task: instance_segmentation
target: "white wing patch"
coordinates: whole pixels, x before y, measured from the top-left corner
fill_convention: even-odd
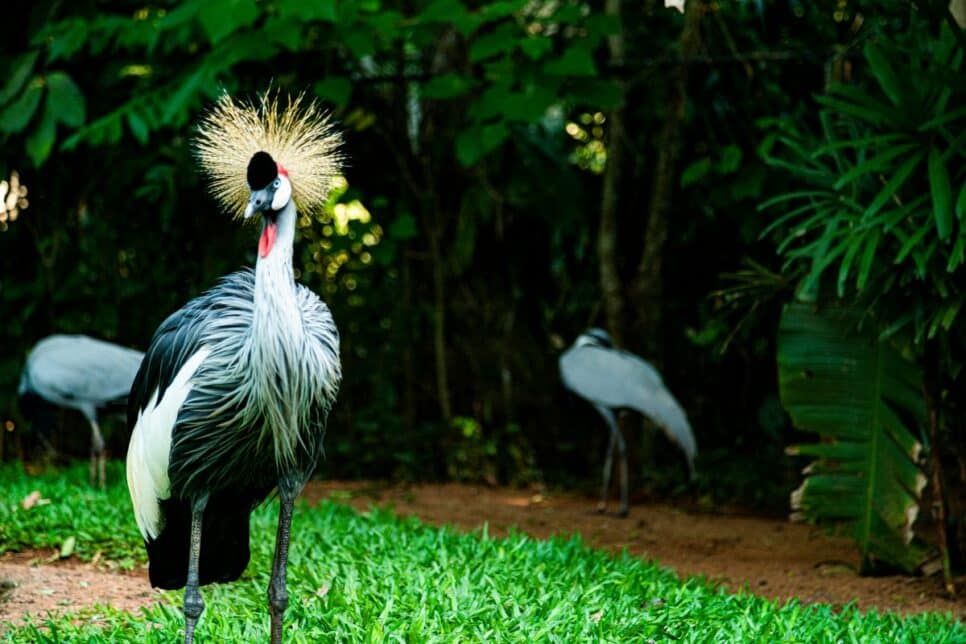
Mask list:
[[[170,497],[168,470],[172,434],[179,412],[193,386],[192,377],[212,350],[204,346],[186,361],[159,401],[157,388],[146,405],[140,412],[131,437],[128,450],[126,476],[137,523],[142,536],[147,540],[156,539],[161,530],[160,501]]]

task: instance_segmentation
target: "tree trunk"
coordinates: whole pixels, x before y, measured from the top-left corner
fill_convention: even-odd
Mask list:
[[[608,116],[608,140],[606,150],[606,162],[603,179],[597,246],[599,269],[599,279],[607,327],[614,341],[618,346],[623,344],[625,305],[622,285],[617,264],[617,238],[618,196],[623,167],[622,148],[624,135],[622,107],[617,107]],[[616,34],[607,36],[611,65],[619,66],[623,64],[624,50],[622,27]],[[605,14],[620,19],[620,0],[605,0]],[[623,95],[623,82],[620,88]]]
[[[706,8],[702,0],[691,0],[686,6],[683,28],[679,39],[682,61],[673,73],[669,95],[667,115],[660,133],[642,254],[630,287],[631,303],[634,313],[633,329],[639,345],[650,359],[662,364],[660,333],[662,318],[662,262],[668,227],[668,220],[680,143],[680,131],[686,110],[688,70],[686,61],[698,54],[701,47],[700,22]]]
[[[433,337],[437,394],[441,418],[448,424],[452,417],[448,385],[447,354],[445,336],[445,271],[439,241],[440,232],[438,228],[428,230],[428,236],[432,266],[433,280],[433,306],[434,314]]]
[[[414,365],[415,361],[412,342],[405,342],[402,350],[403,358],[404,399],[403,412],[405,427],[410,431],[414,430],[416,418],[416,391],[415,386],[416,378]],[[402,267],[402,302],[413,302],[412,274],[411,261],[405,253],[401,253]],[[409,338],[413,338],[413,321],[410,317],[406,322],[406,330]]]

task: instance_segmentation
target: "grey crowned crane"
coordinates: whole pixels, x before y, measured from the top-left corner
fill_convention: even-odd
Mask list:
[[[92,486],[98,479],[101,487],[105,487],[105,444],[98,420],[98,411],[106,407],[117,407],[121,409],[126,405],[128,394],[143,357],[142,353],[128,348],[82,335],[51,335],[38,342],[31,351],[22,372],[18,389],[19,405],[40,435],[50,435],[52,419],[47,409],[48,405],[77,410],[84,415],[91,427],[90,478]]]
[[[615,348],[608,332],[598,328],[592,328],[579,336],[571,347],[562,354],[559,360],[559,368],[562,381],[567,388],[593,405],[602,416],[610,431],[610,439],[604,464],[600,511],[604,511],[606,507],[615,447],[620,453],[621,517],[628,514],[628,471],[625,441],[616,421],[614,409],[631,409],[641,413],[661,428],[670,440],[679,446],[684,453],[692,478],[694,474],[693,462],[697,452],[696,442],[685,412],[664,384],[660,375],[654,367],[636,355]]]
[[[267,95],[257,104],[241,104],[224,95],[201,123],[194,145],[199,163],[210,179],[213,194],[226,209],[247,219],[260,212],[262,218],[255,269],[235,272],[167,318],[156,331],[133,385],[127,414],[132,433],[127,460],[127,479],[136,519],[148,551],[150,584],[167,590],[184,587],[185,643],[191,643],[204,603],[198,585],[234,581],[245,569],[249,559],[249,522],[251,510],[277,489],[280,505],[274,559],[268,593],[272,643],[281,642],[283,615],[287,606],[286,573],[293,503],[320,460],[325,426],[341,380],[338,332],[327,305],[309,289],[293,281],[293,245],[298,209],[305,213],[322,206],[338,171],[338,137],[316,105],[291,98],[285,107]]]

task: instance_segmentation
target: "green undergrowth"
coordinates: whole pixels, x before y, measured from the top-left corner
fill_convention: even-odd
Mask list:
[[[669,571],[627,555],[613,556],[589,548],[576,538],[539,541],[517,534],[496,540],[483,531],[465,536],[376,509],[362,515],[338,503],[326,502],[312,509],[302,505],[295,514],[288,580],[290,601],[286,622],[286,642],[586,642],[966,642],[966,627],[947,616],[928,614],[908,618],[819,605],[781,604],[745,594],[729,594],[698,578],[682,580]],[[107,491],[90,490],[82,467],[30,477],[18,466],[0,466],[0,551],[62,546],[73,537],[72,554],[86,560],[95,556],[140,566],[144,557],[129,506],[121,468],[115,464]],[[203,588],[206,606],[198,631],[198,642],[268,641],[266,594],[278,506],[271,502],[257,511],[253,520],[251,564],[239,582]],[[30,622],[9,625],[0,642],[172,642],[181,637],[180,593],[165,593],[161,603],[137,615],[105,607],[52,618],[36,615]],[[24,510],[20,502],[36,489],[48,501]]]

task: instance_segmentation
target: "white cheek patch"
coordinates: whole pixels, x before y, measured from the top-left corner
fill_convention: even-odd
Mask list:
[[[291,197],[292,190],[290,181],[287,176],[283,175],[279,176],[280,184],[275,193],[272,202],[271,208],[276,211],[281,209],[287,205]]]

